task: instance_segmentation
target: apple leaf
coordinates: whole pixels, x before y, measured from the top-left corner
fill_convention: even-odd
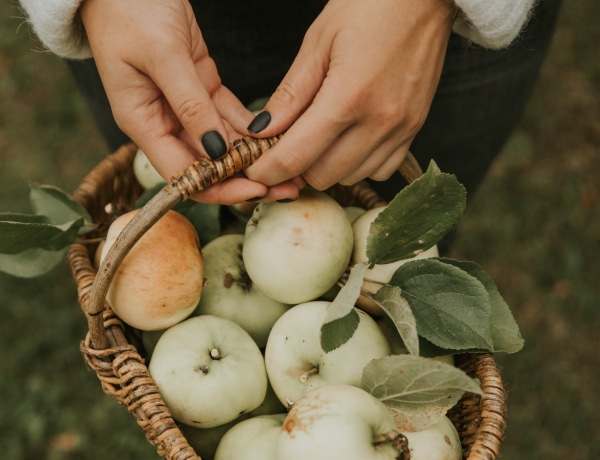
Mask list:
[[[464,211],[466,204],[466,189],[453,175],[441,172],[435,162],[431,161],[428,169],[422,176],[401,190],[372,223],[367,241],[366,253],[370,264],[385,264],[412,257],[434,245],[453,228]]]
[[[203,203],[192,200],[186,200],[178,203],[171,209],[185,216],[191,222],[195,229],[202,245],[206,244],[220,235],[222,231],[220,206],[216,204]],[[165,183],[160,183],[144,191],[136,201],[134,205],[135,208],[141,208],[157,193],[165,187]]]
[[[68,246],[73,242],[79,233],[79,229],[83,226],[83,219],[81,218],[58,225],[50,223],[36,215],[31,216],[31,220],[27,220],[23,214],[18,220],[7,220],[2,219],[3,215],[0,215],[0,254],[16,254],[31,248],[39,248],[54,251],[59,250]],[[14,218],[15,214],[10,214],[9,219]]]
[[[454,350],[478,349],[492,351],[493,345],[491,333],[492,309],[489,294],[481,282],[476,278],[458,267],[435,258],[410,261],[398,268],[389,283],[402,289],[402,295],[410,304],[416,319],[419,334],[439,347]]]
[[[37,186],[30,183],[30,203],[35,214],[47,216],[49,222],[55,224],[62,224],[82,218],[86,225],[91,226],[93,221],[86,209],[72,197],[56,187],[48,185],[43,185]]]
[[[489,295],[492,309],[491,324],[491,333],[494,352],[514,353],[520,351],[524,345],[524,341],[517,324],[510,309],[499,292],[496,285],[492,279],[480,266],[473,262],[459,261],[452,259],[442,258],[441,261],[455,266],[463,270],[479,280],[486,289]]]
[[[482,394],[481,388],[477,380],[471,378],[463,371],[452,365],[412,355],[393,355],[374,360],[365,366],[362,377],[361,387],[384,403],[393,414],[400,431],[416,431],[424,429],[434,424],[452,407],[457,403],[465,392],[471,392],[477,394]]]
[[[55,267],[65,256],[69,247],[53,251],[39,248],[30,248],[16,254],[0,254],[0,271],[22,278],[34,278],[45,274]]]
[[[419,339],[417,331],[416,320],[409,304],[401,295],[401,290],[396,286],[385,285],[378,290],[373,299],[391,320],[399,334],[409,354],[419,355]]]
[[[328,352],[333,351],[348,341],[357,329],[360,319],[354,307],[359,296],[364,277],[367,267],[367,263],[358,263],[352,267],[347,281],[338,293],[329,308],[321,328],[321,346],[324,352]]]

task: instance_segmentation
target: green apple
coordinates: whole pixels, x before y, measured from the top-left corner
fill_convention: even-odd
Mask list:
[[[276,444],[283,422],[286,417],[286,413],[275,414],[258,416],[239,422],[227,431],[218,445],[215,455],[214,460],[279,460],[276,454]]]
[[[133,168],[134,175],[137,180],[144,189],[149,189],[161,183],[165,183],[165,179],[158,173],[145,154],[141,149],[138,149],[134,157]]]
[[[213,460],[218,444],[227,431],[237,424],[245,420],[258,416],[285,413],[286,409],[277,398],[270,385],[268,385],[266,397],[262,404],[257,408],[249,412],[244,414],[232,421],[225,424],[210,428],[198,428],[187,425],[182,425],[181,429],[183,434],[194,449],[204,460]]]
[[[260,350],[249,334],[233,321],[209,315],[203,315],[189,318],[165,331],[158,340],[148,367],[167,406],[176,420],[182,423],[201,428],[209,428],[230,422],[238,417],[259,407],[265,398],[267,387],[267,379],[263,357]]]
[[[408,440],[408,444],[411,455],[410,460],[459,460],[463,459],[461,442],[458,433],[456,429],[448,417],[444,416],[435,424],[427,429],[415,432],[404,432],[403,434]]]
[[[165,329],[183,320],[193,312],[200,300],[203,283],[203,273],[204,265],[197,233],[191,222],[178,212],[168,210],[137,242],[125,257],[115,273],[107,293],[107,299],[114,312],[126,323],[141,330],[156,330]],[[136,215],[139,210],[134,210],[118,217],[110,226],[99,258],[104,261],[107,253],[126,224]]]
[[[264,347],[271,328],[277,319],[288,309],[288,305],[273,299],[265,295],[250,278],[246,272],[242,256],[244,241],[244,234],[228,234],[216,238],[204,246],[202,250],[204,261],[204,273],[205,283],[199,304],[193,314],[197,315],[208,314],[230,319],[238,324],[248,332],[260,347]]]
[[[365,274],[362,290],[373,295],[380,289],[382,285],[389,283],[396,270],[402,265],[409,261],[427,258],[438,257],[439,253],[437,245],[435,245],[424,251],[418,253],[413,257],[386,264],[377,264],[367,270]],[[367,241],[370,231],[371,224],[376,218],[386,207],[377,207],[369,210],[359,216],[353,221],[352,226],[354,241],[351,262],[354,264],[369,261],[366,253]],[[381,316],[382,313],[379,307],[367,298],[363,296],[358,299],[357,305],[372,315]]]
[[[275,393],[283,404],[294,402],[311,389],[325,384],[342,383],[359,386],[364,366],[371,361],[390,354],[390,346],[374,319],[356,308],[360,320],[357,329],[348,341],[336,349],[327,353],[321,348],[320,337],[320,330],[331,303],[326,301],[311,301],[292,307],[277,320],[270,333],[265,350],[265,363],[269,379]]]
[[[285,203],[258,203],[247,225],[245,234],[246,238],[243,250],[243,258],[249,276],[266,295],[286,304],[296,304],[315,299],[329,290],[337,281],[347,268],[352,251],[353,237],[351,225],[341,205],[326,193],[309,188],[304,188],[296,201]]]
[[[332,384],[318,387],[307,393],[293,405],[285,419],[277,441],[275,459],[283,460],[396,460],[400,451],[388,439],[397,435],[393,417],[384,404],[367,392],[357,387],[340,384]]]

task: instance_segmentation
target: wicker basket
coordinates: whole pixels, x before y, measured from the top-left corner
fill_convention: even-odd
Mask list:
[[[142,349],[136,346],[131,331],[113,312],[103,298],[99,306],[93,307],[94,284],[99,275],[94,267],[94,256],[99,240],[104,237],[109,225],[116,216],[131,209],[142,188],[136,181],[133,172],[133,161],[137,148],[130,143],[107,157],[85,177],[73,195],[87,210],[98,227],[95,232],[86,235],[71,246],[68,257],[78,291],[80,305],[88,320],[89,330],[80,348],[88,365],[96,372],[104,391],[128,409],[145,432],[148,441],[157,447],[158,455],[170,459],[200,459],[181,432],[177,423],[172,417],[148,371]],[[505,428],[505,395],[499,370],[491,353],[458,355],[456,365],[480,380],[484,396],[466,394],[448,414],[460,434],[465,459],[472,460],[496,459]],[[343,205],[358,205],[369,209],[383,202],[364,182],[351,187],[334,187],[331,193]],[[216,171],[216,175],[230,176],[233,171]],[[236,165],[238,170],[246,165]]]

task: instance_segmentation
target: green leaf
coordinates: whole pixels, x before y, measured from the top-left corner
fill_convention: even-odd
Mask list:
[[[491,332],[494,352],[499,352],[514,353],[520,351],[524,345],[524,340],[520,332],[519,328],[509,307],[504,300],[491,277],[478,265],[474,262],[460,261],[445,258],[440,260],[458,267],[479,280],[488,292],[492,309],[491,324]]]
[[[392,355],[371,361],[364,369],[361,383],[361,387],[383,402],[394,415],[400,431],[415,431],[424,429],[434,424],[452,407],[456,404],[465,392],[471,392],[477,394],[482,394],[481,388],[477,381],[471,378],[463,371],[451,365],[411,355]]]
[[[35,214],[46,216],[50,223],[59,225],[75,221],[81,217],[86,225],[92,225],[92,220],[86,209],[68,194],[56,187],[47,185],[43,185],[37,186],[30,183],[30,201]]]
[[[37,248],[31,248],[16,254],[0,254],[0,271],[17,277],[26,278],[31,278],[43,275],[48,272],[61,262],[68,250],[68,247],[54,251]]]
[[[367,267],[366,263],[360,263],[351,268],[347,283],[342,287],[329,307],[322,326],[321,327],[321,347],[326,352],[333,351],[348,341],[352,336],[358,327],[360,319],[357,312],[355,311],[354,306],[360,294],[360,291]]]
[[[370,264],[385,264],[412,257],[434,245],[455,226],[466,206],[466,191],[463,185],[458,182],[455,176],[440,171],[436,164],[432,160],[427,171],[422,176],[400,191],[372,223],[367,241],[367,255]]]
[[[203,203],[192,200],[186,200],[176,204],[172,209],[184,215],[194,226],[202,245],[206,244],[220,235],[222,231],[220,205]],[[141,208],[157,193],[164,188],[166,183],[161,183],[144,191],[135,203],[135,208]]]
[[[481,282],[463,270],[452,265],[434,258],[412,261],[400,266],[393,276],[389,284],[401,288],[403,297],[410,303],[416,319],[419,334],[437,346],[448,349],[458,350],[479,349],[492,351],[493,347],[491,332],[491,321],[492,309],[489,295]]]
[[[206,244],[219,236],[222,229],[220,218],[220,205],[203,203],[191,200],[187,200],[179,203],[172,208],[182,214],[192,223],[195,228],[202,245]]]
[[[408,302],[402,297],[400,288],[388,285],[384,285],[375,295],[374,300],[391,320],[399,334],[409,354],[419,355],[419,337],[417,331],[416,319]]]
[[[75,240],[83,223],[83,218],[60,225],[56,225],[40,222],[40,217],[33,215],[28,223],[23,218],[18,221],[0,221],[0,253],[5,254],[17,254],[28,249],[35,248],[39,248],[53,251],[62,249],[68,246]]]

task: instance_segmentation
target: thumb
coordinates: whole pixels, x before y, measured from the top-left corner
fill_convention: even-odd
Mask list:
[[[250,134],[265,137],[273,136],[281,133],[288,129],[310,104],[319,90],[326,75],[328,63],[328,55],[319,58],[314,46],[307,44],[305,40],[298,54],[283,80],[269,99],[264,108],[253,120],[247,128]]]

